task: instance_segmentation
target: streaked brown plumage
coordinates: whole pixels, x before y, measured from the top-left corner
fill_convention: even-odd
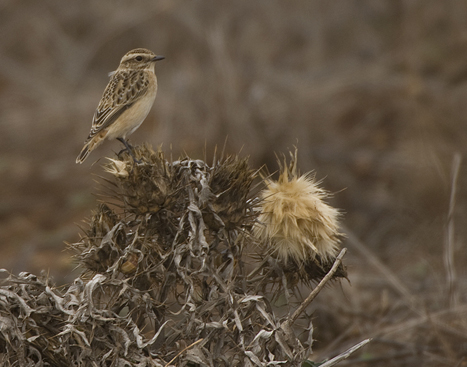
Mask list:
[[[109,74],[111,78],[104,92],[93,118],[91,130],[83,148],[77,158],[75,163],[82,163],[92,151],[106,139],[118,139],[129,149],[126,137],[135,131],[141,124],[148,114],[154,102],[157,91],[157,79],[155,73],[155,62],[165,58],[143,48],[137,48],[124,55],[117,70]]]

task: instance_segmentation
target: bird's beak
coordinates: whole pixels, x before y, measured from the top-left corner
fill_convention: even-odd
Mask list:
[[[157,61],[165,59],[165,57],[163,56],[156,56],[151,60],[153,61]]]

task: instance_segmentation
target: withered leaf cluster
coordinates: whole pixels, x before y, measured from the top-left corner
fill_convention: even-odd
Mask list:
[[[137,163],[126,152],[110,160],[105,169],[111,176],[102,187],[102,202],[94,212],[80,241],[70,245],[83,272],[73,284],[62,289],[54,287],[47,280],[30,274],[10,275],[0,290],[0,364],[6,366],[298,366],[311,354],[313,328],[310,318],[303,317],[292,327],[285,322],[303,299],[296,290],[299,281],[308,285],[324,276],[333,263],[319,264],[319,256],[308,263],[285,263],[271,254],[255,237],[253,227],[258,224],[260,196],[255,188],[261,181],[249,166],[246,158],[231,156],[215,159],[212,166],[201,160],[186,158],[175,161],[167,161],[162,152],[144,146],[133,148]],[[286,305],[279,305],[277,301],[285,294]]]

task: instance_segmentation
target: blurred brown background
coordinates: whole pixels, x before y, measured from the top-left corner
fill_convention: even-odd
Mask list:
[[[81,166],[74,161],[90,129],[91,119],[108,79],[107,72],[115,70],[123,54],[136,47],[146,47],[167,58],[156,65],[160,89],[154,107],[144,124],[130,139],[133,144],[145,142],[162,146],[176,157],[186,151],[190,156],[203,158],[205,148],[210,156],[215,145],[222,146],[227,136],[227,152],[250,155],[253,168],[266,163],[270,171],[276,170],[275,155],[298,145],[301,172],[314,170],[325,188],[335,193],[331,203],[345,212],[344,223],[349,230],[347,263],[352,284],[328,288],[317,305],[317,358],[329,357],[349,344],[372,335],[376,338],[352,364],[393,365],[461,365],[467,350],[465,276],[467,257],[464,244],[466,236],[467,172],[465,158],[458,166],[458,180],[454,182],[451,174],[455,154],[465,155],[467,148],[467,2],[452,0],[230,1],[119,1],[1,0],[0,5],[0,188],[0,266],[14,272],[47,270],[60,283],[73,280],[73,264],[63,242],[78,240],[78,225],[96,205],[96,180],[105,157],[122,148],[118,142],[106,142]],[[455,264],[446,265],[449,245]],[[447,242],[449,228],[454,229],[452,238]],[[452,187],[457,188],[450,207]]]

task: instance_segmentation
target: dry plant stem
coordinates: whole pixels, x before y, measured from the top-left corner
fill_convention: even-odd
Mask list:
[[[460,367],[464,361],[465,361],[467,357],[462,357],[454,367]]]
[[[353,323],[350,325],[341,333],[329,343],[326,347],[321,350],[317,352],[313,352],[316,360],[317,360],[321,359],[318,357],[323,356],[327,356],[338,352],[336,349],[340,347],[342,344],[344,340],[346,340],[350,339],[350,336],[355,330],[356,325],[357,324]]]
[[[411,293],[408,288],[404,285],[394,272],[381,262],[373,252],[361,241],[358,238],[351,230],[344,225],[342,225],[341,228],[346,233],[349,243],[365,257],[378,271],[384,275],[395,290],[405,298],[409,306],[418,314],[420,314],[419,308],[416,305],[416,299]]]
[[[439,348],[443,350],[443,354],[447,357],[451,359],[451,363],[448,365],[452,365],[455,360],[456,353],[453,348],[452,342],[447,338],[446,339],[446,334],[443,329],[438,326],[431,318],[429,318],[425,327],[432,332],[433,337],[438,340]]]
[[[365,345],[369,343],[372,339],[370,338],[366,339],[350,348],[348,350],[320,365],[320,367],[330,367],[335,365],[341,361],[347,358],[354,352]]]
[[[405,287],[401,281],[387,266],[383,264],[371,250],[361,242],[353,232],[343,225],[341,227],[346,234],[348,240],[363,256],[369,260],[374,267],[386,277],[395,290],[403,296],[411,310],[421,317],[420,318],[388,327],[381,331],[376,332],[375,335],[385,335],[399,330],[413,327],[425,322],[438,313],[428,315],[423,312],[421,308],[417,306],[417,298],[411,294],[409,290]],[[451,327],[440,321],[431,319],[434,323],[445,331],[451,333],[456,333]]]
[[[451,316],[466,313],[467,311],[467,305],[461,305],[451,309],[445,309],[438,312],[432,313],[428,315],[422,315],[418,318],[414,319],[413,318],[406,321],[395,324],[376,331],[372,333],[371,337],[376,337],[384,335],[387,336],[393,333],[399,333],[406,332],[411,329],[422,325],[430,321],[438,327],[442,327],[444,331],[455,337],[463,338],[462,339],[467,341],[467,335],[461,331],[455,329],[438,320],[436,318]]]
[[[454,307],[458,304],[457,285],[457,278],[454,263],[455,231],[454,220],[454,216],[458,177],[462,158],[460,154],[456,153],[453,158],[451,176],[451,191],[448,216],[447,221],[447,234],[444,257],[446,271],[449,306]]]
[[[454,360],[449,358],[443,357],[434,353],[430,353],[429,351],[423,351],[422,354],[427,357],[432,361],[436,361],[437,365],[440,366],[446,366],[450,367],[454,365],[455,361]]]
[[[176,359],[184,352],[190,348],[194,346],[204,340],[205,339],[199,339],[188,346],[186,347],[181,351],[164,366],[165,367],[167,367]]]
[[[330,271],[326,275],[303,302],[290,318],[288,319],[287,323],[289,327],[293,324],[300,315],[314,299],[325,285],[333,276],[336,271],[337,271],[338,267],[342,261],[342,259],[348,249],[343,248],[337,257]]]
[[[380,356],[369,357],[365,357],[363,362],[363,358],[345,361],[345,362],[340,361],[339,366],[348,366],[359,365],[365,363],[365,365],[369,366],[378,364],[383,366],[390,365],[390,363],[395,360],[410,357],[414,355],[413,351],[408,350],[404,351],[399,351],[391,352],[387,354]],[[381,364],[384,362],[386,364]]]

